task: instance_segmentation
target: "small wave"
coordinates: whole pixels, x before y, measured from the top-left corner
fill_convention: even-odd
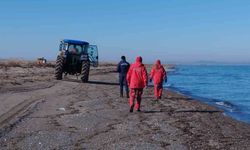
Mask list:
[[[163,86],[164,88],[171,87],[174,85],[172,84],[168,83],[170,84],[164,84]]]
[[[175,72],[177,70],[175,69],[167,69],[167,72]]]
[[[234,105],[231,103],[227,101],[217,101],[219,102],[215,102],[215,104],[223,107],[227,109],[231,112],[232,112],[236,109]]]
[[[216,102],[217,105],[219,105],[229,108],[233,108],[235,106],[229,102],[225,101],[219,101],[221,102]]]

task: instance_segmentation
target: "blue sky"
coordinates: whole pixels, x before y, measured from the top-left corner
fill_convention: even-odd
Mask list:
[[[210,61],[239,63],[250,62],[250,0],[157,0],[159,1],[146,0],[73,0],[0,0],[0,33],[1,53],[0,58],[14,58],[35,59],[43,56],[51,60],[55,59],[58,52],[58,45],[60,40],[64,38],[78,39],[87,41],[93,44],[97,44],[99,49],[99,57],[101,61],[118,61],[121,55],[126,55],[129,61],[133,61],[137,55],[142,55],[144,62],[152,62],[157,59],[161,59],[164,62],[183,62]]]

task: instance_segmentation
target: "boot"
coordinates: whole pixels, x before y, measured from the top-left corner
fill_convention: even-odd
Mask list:
[[[120,97],[123,97],[123,93],[124,92],[120,91]]]
[[[129,93],[127,93],[127,98],[129,98]]]
[[[133,111],[133,107],[135,106],[131,106],[130,109],[130,113],[134,112]]]

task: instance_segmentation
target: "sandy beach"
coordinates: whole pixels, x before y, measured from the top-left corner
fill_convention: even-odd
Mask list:
[[[99,67],[91,69],[90,75],[88,83],[83,83],[74,76],[69,76],[61,81],[55,80],[54,75],[54,68],[50,67],[16,67],[0,68],[0,149],[39,149],[43,150],[50,149],[60,150],[77,149],[152,149],[178,149],[182,150],[189,149],[232,149],[239,150],[249,149],[250,143],[250,125],[242,122],[237,121],[223,114],[223,111],[203,103],[170,90],[165,90],[162,98],[159,103],[151,103],[154,99],[153,94],[153,87],[149,87],[144,90],[142,102],[141,112],[129,113],[128,99],[119,97],[118,75],[115,71],[115,65],[106,64]]]

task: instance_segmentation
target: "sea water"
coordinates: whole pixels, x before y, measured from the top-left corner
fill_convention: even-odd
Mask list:
[[[238,120],[250,123],[250,65],[177,65],[174,71],[168,72],[168,82],[165,87],[171,88],[185,94],[198,99],[202,101],[216,106],[224,110],[226,115],[228,115]]]

